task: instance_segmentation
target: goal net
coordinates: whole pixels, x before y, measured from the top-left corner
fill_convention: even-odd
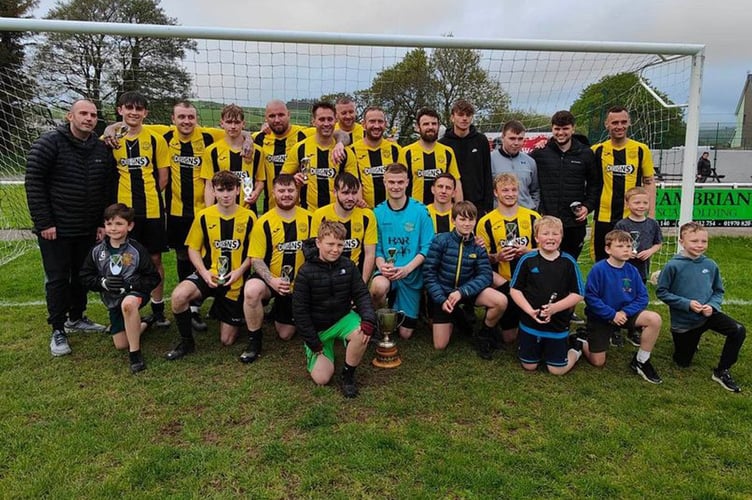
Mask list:
[[[475,124],[493,140],[507,119],[520,119],[530,131],[550,130],[550,117],[556,110],[571,109],[577,117],[577,133],[593,144],[606,138],[603,125],[607,108],[619,104],[630,109],[633,120],[630,136],[651,146],[656,167],[675,182],[681,182],[682,156],[668,153],[684,146],[686,126],[684,107],[665,107],[651,94],[655,94],[668,105],[688,103],[694,46],[646,46],[634,44],[472,40],[448,37],[419,38],[337,34],[245,32],[187,28],[170,26],[187,43],[184,56],[171,61],[189,77],[185,92],[171,97],[192,99],[198,110],[202,126],[218,126],[220,107],[233,102],[246,108],[246,123],[254,131],[262,124],[265,103],[273,98],[287,102],[294,122],[308,123],[312,101],[346,95],[355,98],[359,111],[372,104],[385,108],[390,132],[401,144],[415,140],[413,125],[416,112],[423,105],[436,108],[447,127],[450,105],[458,98],[466,98],[476,106]],[[30,247],[27,241],[9,238],[31,228],[21,183],[26,153],[32,140],[64,119],[64,114],[74,99],[87,96],[79,90],[90,88],[91,65],[81,68],[44,59],[46,68],[60,68],[60,73],[40,72],[38,55],[52,36],[30,20],[24,74],[14,81],[29,82],[22,86],[5,77],[0,85],[0,100],[18,104],[0,110],[0,125],[12,132],[8,150],[0,149],[0,231],[5,236],[1,250],[10,256]],[[152,121],[169,122],[169,100],[159,88],[144,88],[139,68],[124,68],[128,58],[107,58],[97,92],[101,99],[100,113],[108,122],[114,119],[114,101],[119,89],[140,88],[162,106],[162,111],[149,114]],[[169,36],[152,25],[139,34],[139,26],[130,26],[126,35],[106,24],[78,23],[72,28],[65,22],[45,21],[54,25],[56,38],[82,32],[105,34],[99,37],[118,47],[128,46],[122,41],[153,35]],[[664,244],[664,256],[673,252],[676,245]],[[144,60],[140,66],[146,71],[153,61]],[[118,80],[118,76],[129,75],[130,81]]]

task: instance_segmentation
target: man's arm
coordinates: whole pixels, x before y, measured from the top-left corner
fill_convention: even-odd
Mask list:
[[[649,215],[651,218],[655,218],[656,202],[657,192],[657,188],[654,175],[649,177],[643,177],[643,185],[648,192],[649,206]]]
[[[375,264],[375,244],[370,245],[364,245],[363,251],[364,255],[363,267],[362,274],[363,282],[368,283],[373,273],[374,268]]]
[[[52,136],[44,136],[33,143],[27,158],[25,178],[25,188],[30,215],[35,229],[43,239],[53,240],[57,237],[54,217],[49,197],[49,174],[57,153]]]

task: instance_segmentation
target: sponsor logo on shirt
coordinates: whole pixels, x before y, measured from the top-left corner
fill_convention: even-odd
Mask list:
[[[215,249],[236,250],[240,248],[240,241],[235,239],[228,240],[218,240],[214,242]]]
[[[633,165],[629,164],[624,165],[611,165],[607,166],[606,170],[611,173],[615,175],[625,176],[634,173],[635,169]]]

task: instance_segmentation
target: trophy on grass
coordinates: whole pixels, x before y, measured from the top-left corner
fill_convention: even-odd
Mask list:
[[[631,238],[632,252],[635,257],[638,253],[640,235],[639,231],[633,231],[635,230],[629,232]]]
[[[217,260],[217,272],[218,276],[217,280],[217,284],[221,286],[226,284],[230,270],[230,260],[229,256],[225,255],[220,255]]]
[[[308,173],[310,169],[311,159],[310,155],[305,157],[301,158],[299,164],[299,173],[301,173],[304,181],[308,182]]]
[[[405,312],[387,308],[381,308],[376,311],[377,322],[379,331],[382,336],[375,349],[376,355],[372,362],[373,365],[380,368],[394,368],[399,366],[402,362],[397,350],[396,343],[390,337],[401,325],[405,318]]]

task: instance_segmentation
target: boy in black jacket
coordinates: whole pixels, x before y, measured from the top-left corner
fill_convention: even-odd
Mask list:
[[[306,346],[307,366],[313,380],[317,385],[326,385],[334,375],[334,342],[338,339],[345,341],[347,346],[342,376],[342,390],[345,398],[357,397],[358,391],[354,376],[355,370],[362,358],[375,327],[376,319],[371,297],[358,269],[351,260],[342,257],[346,228],[340,222],[324,221],[320,225],[314,248],[308,239],[303,250],[307,260],[296,275],[293,294],[293,311],[296,327],[304,339]],[[356,305],[357,313],[350,308],[352,303]]]
[[[140,350],[140,336],[148,325],[141,321],[139,309],[148,303],[151,291],[160,283],[161,278],[146,249],[136,241],[129,238],[129,233],[134,224],[134,210],[121,203],[116,203],[106,208],[104,214],[105,239],[91,249],[82,266],[80,276],[83,286],[90,290],[99,291],[103,302],[108,309],[111,323],[110,329],[115,347],[120,350],[129,349],[130,368],[134,374],[147,368]]]

